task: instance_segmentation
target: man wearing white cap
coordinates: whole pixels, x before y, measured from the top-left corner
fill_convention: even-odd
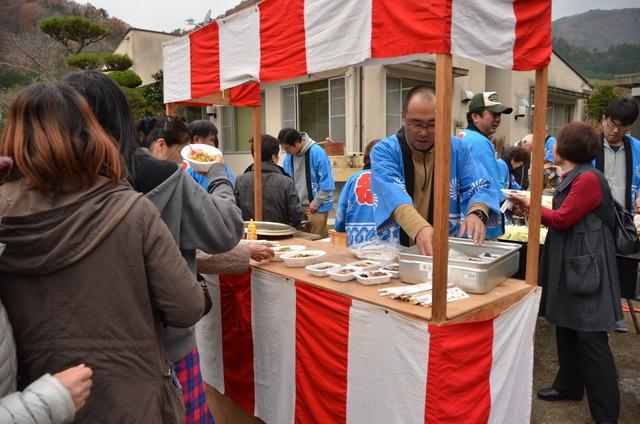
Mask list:
[[[466,145],[475,159],[481,163],[491,178],[492,187],[498,194],[500,203],[506,199],[501,190],[500,175],[495,148],[489,137],[494,135],[501,121],[501,114],[511,114],[513,109],[502,104],[499,99],[496,92],[483,92],[474,95],[469,104],[469,111],[467,115],[468,127],[457,135]],[[504,233],[504,226],[487,229],[486,239],[492,239],[496,238]]]

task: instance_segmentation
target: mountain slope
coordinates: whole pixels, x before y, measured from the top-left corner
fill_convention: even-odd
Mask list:
[[[625,9],[605,10],[591,10],[587,12],[562,18],[553,22],[553,38],[562,38],[573,47],[581,47],[589,49],[607,50],[610,46],[624,44],[640,44],[640,8],[629,8]]]

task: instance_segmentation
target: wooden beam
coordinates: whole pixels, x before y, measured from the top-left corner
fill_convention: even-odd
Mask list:
[[[261,163],[262,159],[261,154],[261,106],[253,106],[253,141],[254,163],[254,221],[262,221],[262,180]]]
[[[165,114],[169,116],[175,116],[176,106],[176,104],[174,103],[169,103],[165,104],[165,110],[166,108]]]
[[[536,71],[535,91],[534,106],[535,104],[534,117],[534,129],[533,134],[534,138],[532,154],[531,177],[531,193],[528,226],[527,266],[525,280],[527,284],[536,285],[538,279],[539,247],[541,216],[541,199],[543,187],[543,158],[544,152],[547,97],[548,67],[547,66]]]
[[[433,301],[432,308],[433,312],[432,319],[436,322],[446,322],[446,312],[447,304],[446,300],[448,271],[449,205],[450,169],[450,149],[451,121],[452,113],[451,109],[452,89],[452,56],[448,54],[436,54],[436,89],[435,142],[434,183],[433,187],[434,193],[434,208],[433,225],[434,229],[433,246]]]

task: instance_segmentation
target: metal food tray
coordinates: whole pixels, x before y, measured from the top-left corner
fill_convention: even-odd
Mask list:
[[[454,249],[463,253],[473,260],[467,260],[448,258],[448,283],[452,284],[469,293],[482,294],[490,291],[518,271],[520,245],[493,241],[488,241],[480,246],[474,245],[472,241],[467,239],[449,238],[449,249]],[[414,284],[432,282],[433,257],[418,254],[417,246],[413,246],[399,251],[399,279],[404,282]],[[486,252],[490,253],[492,258],[479,258]]]
[[[290,226],[282,223],[259,221],[253,221],[256,226],[256,231],[257,235],[270,236],[286,236],[295,234],[297,232],[296,228]],[[244,221],[245,232],[248,227],[249,221]]]

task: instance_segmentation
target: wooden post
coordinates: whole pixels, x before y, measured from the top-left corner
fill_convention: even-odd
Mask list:
[[[452,54],[436,54],[436,94],[434,184],[432,189],[434,190],[434,208],[433,225],[434,229],[433,246],[433,279],[432,320],[436,322],[446,321],[446,312],[447,304],[446,300],[448,271],[449,205],[450,169],[451,104],[452,94]]]
[[[262,221],[262,197],[261,160],[262,162],[261,153],[261,130],[260,126],[261,122],[261,106],[253,106],[253,135],[254,169],[254,221]]]
[[[543,178],[543,156],[544,152],[547,96],[548,65],[543,68],[536,71],[535,92],[534,104],[535,108],[534,112],[533,149],[531,171],[531,198],[529,212],[529,226],[527,252],[526,283],[532,285],[536,285],[538,277],[539,251],[540,230],[541,218],[541,202]]]
[[[166,111],[165,114],[169,116],[175,116],[176,106],[176,104],[174,103],[169,103],[165,104],[165,106]]]

